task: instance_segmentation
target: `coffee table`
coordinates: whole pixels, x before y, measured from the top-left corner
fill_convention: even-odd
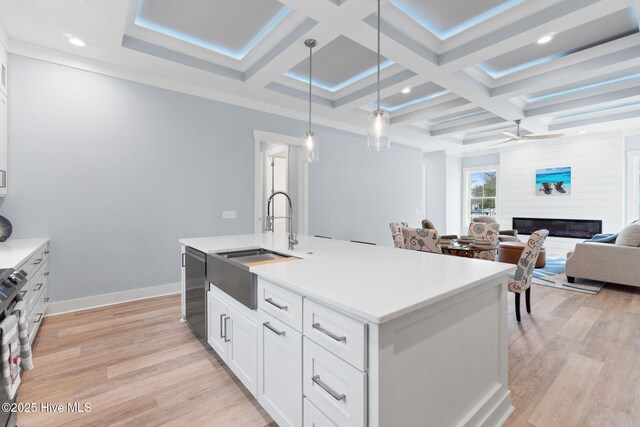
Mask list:
[[[471,244],[461,243],[456,240],[452,240],[450,244],[441,244],[441,247],[443,254],[457,256],[461,257],[474,258],[477,253],[485,251],[497,250],[497,246],[493,246],[481,248],[475,246],[471,246]]]

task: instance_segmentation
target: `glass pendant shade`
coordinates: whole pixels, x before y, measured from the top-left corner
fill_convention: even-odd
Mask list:
[[[311,131],[305,133],[303,142],[306,161],[309,163],[313,163],[319,161],[319,148],[318,139],[316,135]]]
[[[386,150],[390,148],[390,139],[389,137],[390,121],[389,115],[382,109],[378,108],[374,110],[369,119],[368,134],[367,147],[376,151]]]

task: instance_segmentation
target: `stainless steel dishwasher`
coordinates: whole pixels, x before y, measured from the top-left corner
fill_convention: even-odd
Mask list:
[[[207,316],[206,297],[207,285],[208,283],[206,273],[206,254],[187,246],[185,253],[184,259],[185,273],[185,317],[186,321],[193,333],[201,339],[206,340]]]

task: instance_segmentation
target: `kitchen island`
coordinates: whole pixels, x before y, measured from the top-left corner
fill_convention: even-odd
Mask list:
[[[287,250],[287,234],[258,234],[182,239],[180,245],[206,253],[217,253],[262,247],[297,259],[249,266],[249,270],[257,276],[257,309],[253,310],[239,303],[211,283],[207,296],[207,341],[279,425],[420,426],[500,426],[513,410],[507,382],[507,305],[506,276],[515,269],[512,265],[299,235],[299,245],[293,250]]]

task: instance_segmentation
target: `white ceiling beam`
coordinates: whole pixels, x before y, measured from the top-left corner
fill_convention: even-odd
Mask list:
[[[437,130],[431,130],[431,135],[435,137],[459,133],[463,133],[469,130],[476,129],[488,126],[492,126],[500,123],[504,123],[504,119],[497,117],[491,117],[475,121],[471,121],[465,124],[442,128]]]
[[[445,71],[459,70],[486,60],[531,44],[543,34],[551,32],[562,32],[584,24],[600,17],[630,6],[630,0],[568,0],[559,4],[507,25],[493,32],[440,55],[440,64]]]
[[[462,98],[456,97],[455,98],[444,102],[429,106],[413,111],[392,116],[390,120],[392,125],[399,126],[426,120],[428,118],[432,118],[439,114],[454,113],[458,111],[462,111],[470,107],[470,102]]]
[[[579,119],[550,125],[549,128],[552,131],[557,131],[588,126],[596,124],[640,118],[640,110],[630,110],[632,111],[627,111],[600,116],[583,119]]]
[[[546,90],[571,83],[575,83],[578,87],[578,82],[629,68],[640,66],[640,44],[618,51],[609,53],[571,64],[559,69],[541,73],[516,81],[496,87],[490,91],[492,96],[495,100],[503,100],[524,94]]]
[[[567,101],[559,102],[555,104],[537,108],[533,108],[525,111],[526,117],[546,116],[561,113],[569,113],[574,111],[627,99],[640,97],[640,85],[635,87],[623,89],[585,97],[584,98]]]
[[[275,80],[280,76],[293,68],[308,57],[309,50],[304,44],[304,40],[311,38],[318,40],[317,50],[325,46],[343,33],[343,28],[348,27],[353,21],[361,20],[376,9],[377,3],[370,0],[351,0],[339,6],[328,1],[308,0],[283,0],[282,3],[303,14],[319,24],[304,33],[278,54],[262,64],[260,69],[256,71],[246,79],[252,84],[263,87]],[[385,4],[388,0],[384,0]]]

